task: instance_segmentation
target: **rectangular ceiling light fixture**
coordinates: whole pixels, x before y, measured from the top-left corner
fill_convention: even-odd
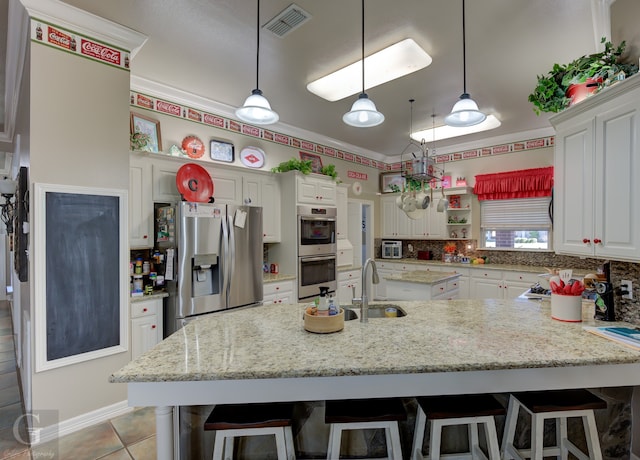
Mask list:
[[[489,130],[499,127],[501,123],[495,116],[491,114],[481,123],[468,127],[454,127],[446,125],[435,127],[435,141],[461,136]],[[433,128],[412,132],[410,137],[419,142],[423,140],[428,144],[434,140]]]
[[[432,59],[413,39],[405,39],[365,58],[365,89],[369,89],[390,81],[404,76],[431,65]],[[354,63],[308,84],[307,89],[311,92],[329,101],[333,102],[358,93],[362,92],[362,59]]]

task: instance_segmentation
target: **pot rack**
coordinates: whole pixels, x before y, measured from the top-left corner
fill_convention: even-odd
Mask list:
[[[401,168],[403,177],[424,182],[428,182],[434,179],[441,181],[445,171],[437,165],[433,155],[429,156],[429,150],[424,139],[419,143],[411,137],[412,127],[413,103],[414,99],[409,100],[411,105],[409,135],[409,142],[401,153]],[[405,161],[404,154],[410,154],[413,158]],[[432,151],[435,155],[435,133]],[[435,123],[435,114],[432,114],[433,120]],[[418,149],[419,156],[415,156]]]

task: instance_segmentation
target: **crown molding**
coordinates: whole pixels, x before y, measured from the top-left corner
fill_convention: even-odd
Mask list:
[[[30,17],[54,24],[64,28],[120,48],[129,51],[132,59],[146,42],[149,37],[134,30],[108,20],[57,0],[20,0],[26,9]]]
[[[235,114],[235,107],[212,100],[165,84],[132,74],[131,79],[131,90],[194,108],[239,121]],[[388,158],[384,154],[353,145],[284,123],[279,122],[268,127],[283,134],[307,140],[315,143],[367,157],[376,161],[387,162]]]

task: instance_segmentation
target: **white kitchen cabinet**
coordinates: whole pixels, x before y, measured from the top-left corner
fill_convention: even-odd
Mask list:
[[[344,185],[337,185],[336,190],[336,206],[337,210],[336,235],[337,239],[348,239],[348,186]]]
[[[176,175],[178,170],[182,164],[176,161],[167,161],[155,159],[147,161],[152,161],[152,196],[154,202],[169,203],[177,203],[181,198],[176,185]]]
[[[210,175],[214,186],[214,204],[221,204],[242,205],[243,203],[242,193],[243,189],[242,176],[236,172],[216,167],[205,166],[205,168]]]
[[[459,298],[459,284],[456,278],[454,279],[431,284],[391,280],[387,282],[387,296],[388,300],[408,301],[417,300],[451,300]]]
[[[388,284],[385,277],[394,274],[400,273],[404,271],[410,271],[420,269],[426,269],[424,266],[409,264],[398,262],[376,261],[376,266],[379,277],[379,284],[373,284],[373,293],[368,297],[378,300],[388,300],[387,286]]]
[[[336,206],[336,184],[329,176],[315,175],[316,174],[305,175],[301,174],[296,176],[297,184],[297,202],[304,204],[327,205],[332,206]]]
[[[292,304],[297,303],[297,298],[294,280],[283,280],[285,281],[280,281],[265,283],[263,287],[263,305],[274,304]]]
[[[246,175],[242,178],[243,194],[243,204],[253,206],[259,206],[263,208],[263,242],[268,243],[275,243],[281,241],[281,199],[280,185],[277,179],[272,176],[255,175]]]
[[[437,204],[430,203],[429,207],[423,211],[422,218],[414,220],[410,219],[410,237],[421,239],[446,239],[446,229],[445,225],[446,217],[446,212],[437,212]],[[404,212],[400,211],[404,218],[408,218]]]
[[[361,297],[361,270],[350,270],[348,271],[343,271],[338,273],[338,280],[337,297],[340,305],[347,305],[352,303],[354,289],[355,287],[355,297]]]
[[[554,248],[556,253],[633,261],[640,261],[640,209],[637,198],[640,194],[640,186],[637,179],[640,175],[639,147],[640,137],[640,78],[633,77],[601,92],[550,118],[557,132],[555,141],[554,208]]]
[[[381,234],[382,238],[409,238],[411,230],[409,219],[403,211],[397,206],[396,201],[398,194],[391,194],[380,197],[381,207]]]
[[[163,302],[162,298],[152,298],[143,300],[130,302],[131,330],[131,345],[132,359],[136,359],[140,355],[149,350],[162,340],[163,336]]]
[[[477,268],[470,269],[471,274],[470,283],[470,297],[476,299],[513,299],[518,297],[526,291],[539,280],[538,275],[534,273],[512,271],[508,270],[503,271],[499,270]]]
[[[131,155],[129,171],[130,176],[129,189],[129,242],[130,248],[148,248],[152,247],[154,243],[153,232],[154,227],[153,202],[151,194],[152,180],[152,176],[151,165],[147,159]]]

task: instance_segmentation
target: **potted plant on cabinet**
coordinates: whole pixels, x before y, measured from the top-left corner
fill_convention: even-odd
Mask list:
[[[549,73],[537,76],[537,85],[533,92],[528,96],[528,100],[534,104],[534,110],[538,115],[542,112],[560,112],[572,104],[576,103],[593,93],[601,89],[638,72],[638,66],[626,61],[622,57],[626,44],[624,40],[617,48],[603,37],[601,41],[605,45],[605,49],[601,52],[583,56],[564,65],[555,63]]]

